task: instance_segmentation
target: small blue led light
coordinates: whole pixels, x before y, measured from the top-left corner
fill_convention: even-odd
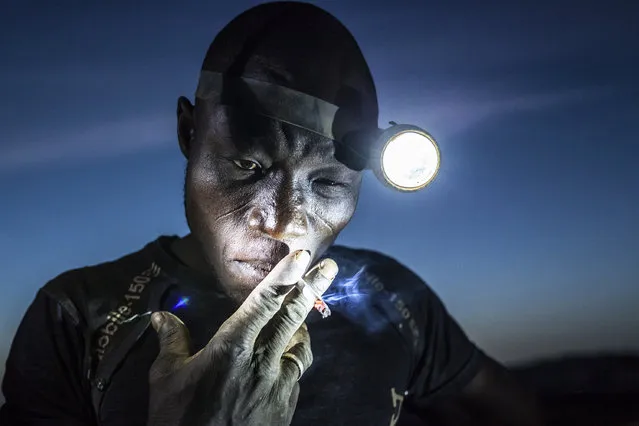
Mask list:
[[[173,308],[173,310],[175,310],[181,307],[188,306],[190,301],[190,298],[188,297],[182,297],[175,305]]]

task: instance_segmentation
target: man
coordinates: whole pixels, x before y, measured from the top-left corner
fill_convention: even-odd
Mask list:
[[[375,88],[365,60],[350,33],[331,15],[308,4],[285,2],[260,5],[238,16],[218,34],[205,57],[194,106],[185,98],[178,99],[177,126],[180,147],[188,162],[185,185],[185,211],[191,233],[184,238],[162,237],[137,252],[111,262],[64,273],[45,285],[29,308],[13,342],[2,387],[7,401],[0,414],[3,424],[71,425],[269,425],[300,424],[391,425],[445,424],[538,425],[534,404],[501,367],[481,352],[468,339],[428,287],[404,266],[379,253],[332,245],[354,214],[362,172],[339,161],[341,135],[352,129],[377,129],[378,111]],[[312,309],[318,294],[323,293],[334,313],[327,319]],[[338,108],[333,116],[325,114],[332,104]]]

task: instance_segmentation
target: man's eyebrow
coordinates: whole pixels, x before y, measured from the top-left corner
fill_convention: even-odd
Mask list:
[[[259,157],[261,159],[272,156],[274,153],[265,146],[264,142],[267,138],[262,136],[258,137],[246,137],[235,136],[225,133],[218,133],[210,135],[207,139],[207,143],[211,143],[216,144],[219,150],[228,155],[239,155]]]
[[[336,159],[333,158],[326,166],[320,169],[320,171],[331,173],[345,177],[350,177],[358,175],[359,172],[350,168]]]

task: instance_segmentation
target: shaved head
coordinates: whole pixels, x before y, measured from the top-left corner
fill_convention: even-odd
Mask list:
[[[357,43],[348,29],[329,13],[313,5],[295,2],[276,2],[259,5],[246,11],[238,16],[222,29],[210,46],[202,65],[202,70],[221,73],[230,77],[244,77],[274,83],[326,101],[339,107],[342,115],[364,127],[377,126],[378,108],[375,86],[367,64]]]

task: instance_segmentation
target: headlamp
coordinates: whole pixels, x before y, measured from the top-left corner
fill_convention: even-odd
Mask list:
[[[377,178],[391,188],[404,192],[416,191],[425,187],[433,181],[439,169],[440,163],[440,152],[436,142],[432,136],[422,129],[416,126],[391,122],[391,127],[375,132],[355,132],[346,136],[344,143],[351,153],[360,157],[366,156],[365,164],[360,163],[360,168],[366,168],[371,169]],[[349,159],[347,155],[342,155],[341,160],[347,164],[356,162],[355,158]]]
[[[382,140],[384,146],[379,157],[379,166],[373,169],[378,176],[380,173],[386,183],[401,191],[414,191],[426,187],[435,177],[439,169],[440,161],[440,155],[438,147],[432,136],[416,126],[405,125],[401,126],[397,125],[386,130],[383,134]]]
[[[416,191],[425,187],[434,180],[440,166],[440,151],[433,137],[422,129],[416,126],[390,122],[391,126],[385,130],[361,126],[352,120],[344,120],[340,115],[345,116],[338,106],[298,91],[271,83],[249,78],[237,77],[228,77],[221,73],[202,70],[196,94],[197,98],[210,100],[226,106],[243,108],[264,116],[304,128],[308,130],[334,140],[336,144],[336,158],[354,170],[371,169],[379,180],[394,189],[404,192]]]

